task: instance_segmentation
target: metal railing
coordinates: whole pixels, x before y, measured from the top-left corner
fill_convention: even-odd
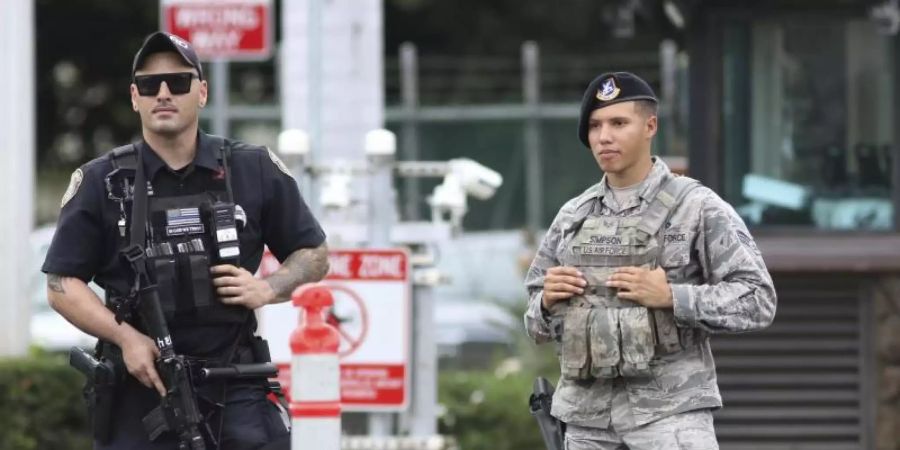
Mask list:
[[[581,96],[585,87],[593,77],[610,70],[627,70],[635,72],[657,88],[660,99],[660,133],[654,152],[658,154],[682,156],[686,153],[683,110],[676,105],[684,100],[677,92],[676,86],[683,71],[678,68],[677,51],[672,43],[664,43],[658,51],[616,51],[593,55],[542,54],[536,42],[524,42],[518,55],[427,55],[420,57],[414,44],[406,43],[400,46],[397,56],[385,59],[385,119],[389,127],[398,131],[398,160],[418,160],[424,155],[421,131],[423,125],[459,123],[517,121],[521,124],[521,162],[508,170],[521,170],[515,178],[504,172],[505,177],[521,182],[507,188],[524,191],[524,226],[533,231],[545,227],[547,207],[566,201],[544,193],[542,162],[546,157],[543,128],[546,121],[577,120]],[[229,105],[226,121],[264,121],[280,123],[281,113],[279,105]],[[402,185],[399,197],[402,201],[401,214],[408,220],[420,219],[423,196],[419,181],[412,179]],[[513,202],[517,195],[503,195],[495,202]],[[495,209],[509,211],[513,205],[501,204]],[[213,115],[204,110],[202,118],[212,119]],[[213,121],[213,133],[219,125],[220,121]]]

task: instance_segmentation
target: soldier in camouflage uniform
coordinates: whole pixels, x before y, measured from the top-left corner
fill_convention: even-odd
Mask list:
[[[578,135],[605,174],[602,180],[562,206],[545,236],[525,280],[530,299],[525,321],[528,334],[538,343],[555,341],[558,345],[562,375],[553,398],[551,414],[566,424],[565,445],[568,450],[633,449],[718,449],[711,411],[722,406],[709,341],[709,334],[757,330],[769,326],[775,315],[776,295],[772,280],[748,229],[730,205],[693,179],[673,175],[662,161],[651,156],[651,142],[657,131],[657,98],[645,81],[628,72],[603,74],[591,82],[582,101]]]

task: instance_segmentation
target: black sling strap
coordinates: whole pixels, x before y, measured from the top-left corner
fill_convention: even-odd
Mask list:
[[[222,137],[222,145],[220,150],[219,161],[222,167],[223,167],[226,184],[226,201],[232,203],[234,202],[233,191],[231,183],[231,174],[229,162],[231,155],[231,143],[226,139]]]
[[[235,356],[242,337],[247,336],[251,341],[254,337],[252,322],[254,315],[252,310],[248,309],[244,318],[238,331],[236,340],[233,342],[224,360],[224,364],[229,364]],[[228,140],[223,138],[220,153],[220,163],[223,167],[226,183],[226,202],[234,204],[233,190],[231,184],[231,172],[228,162],[231,156],[231,144]]]
[[[143,248],[146,243],[147,196],[148,196],[145,170],[140,149],[135,146],[135,153],[137,157],[137,161],[135,169],[134,190],[133,197],[132,214],[130,228],[130,247],[137,246]]]
[[[121,250],[121,255],[130,263],[135,275],[135,280],[126,299],[115,308],[116,319],[118,323],[131,317],[136,306],[137,296],[141,288],[149,284],[149,278],[147,270],[144,248],[146,241],[147,195],[147,184],[144,166],[139,148],[134,145],[134,153],[137,158],[135,173],[133,199],[130,229],[130,244]]]

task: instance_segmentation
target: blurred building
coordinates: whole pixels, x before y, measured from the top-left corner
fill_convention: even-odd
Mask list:
[[[683,1],[661,2],[684,13],[684,43],[690,60],[689,171],[733,203],[751,227],[776,281],[780,307],[774,325],[763,333],[713,340],[726,408],[716,417],[724,448],[896,449],[900,444],[897,409],[900,290],[896,275],[900,268],[897,203],[900,197],[896,182],[898,170],[896,121],[900,99],[897,94],[897,33],[900,20],[896,1]]]
[[[422,54],[416,67],[418,97],[404,96],[404,58],[397,59],[396,77],[388,70],[388,121],[400,132],[415,135],[424,154],[460,152],[501,170],[509,182],[482,214],[476,205],[468,221],[477,228],[545,227],[563,202],[597,179],[596,170],[573,135],[581,87],[602,70],[632,70],[647,78],[661,96],[661,134],[654,152],[669,157],[687,157],[688,171],[732,203],[752,229],[776,282],[780,302],[775,324],[764,332],[738,336],[716,336],[713,343],[726,407],[716,415],[722,449],[900,449],[900,278],[900,238],[897,234],[900,188],[893,182],[900,173],[897,151],[898,72],[897,39],[900,17],[896,1],[878,2],[864,0],[768,1],[648,0],[622,3],[606,24],[611,27],[616,49],[588,58],[540,51],[536,71],[530,74],[528,50],[502,58],[458,58],[455,64]],[[529,81],[538,77],[539,96],[529,95]],[[471,86],[463,96],[453,94],[462,83]],[[528,145],[537,138],[536,158]]]

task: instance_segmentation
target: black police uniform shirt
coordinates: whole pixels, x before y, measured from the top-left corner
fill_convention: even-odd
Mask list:
[[[296,250],[318,246],[325,241],[325,234],[300,195],[296,182],[278,158],[265,148],[233,141],[229,165],[234,202],[242,207],[247,216],[247,222],[239,234],[241,266],[253,274],[258,269],[265,244],[280,262]],[[83,165],[76,173],[64,198],[56,231],[42,268],[43,272],[75,277],[87,282],[93,279],[100,287],[126,293],[133,282],[133,272],[119,255],[123,242],[119,235],[120,203],[109,198],[105,180],[113,168],[110,152]],[[219,162],[220,147],[209,135],[199,133],[195,161],[179,171],[171,170],[145,142],[139,143],[147,179],[151,181],[153,195],[167,196],[199,194],[223,183],[224,171]],[[198,356],[220,355],[236,341],[239,325],[192,325],[169,327],[177,353]]]

